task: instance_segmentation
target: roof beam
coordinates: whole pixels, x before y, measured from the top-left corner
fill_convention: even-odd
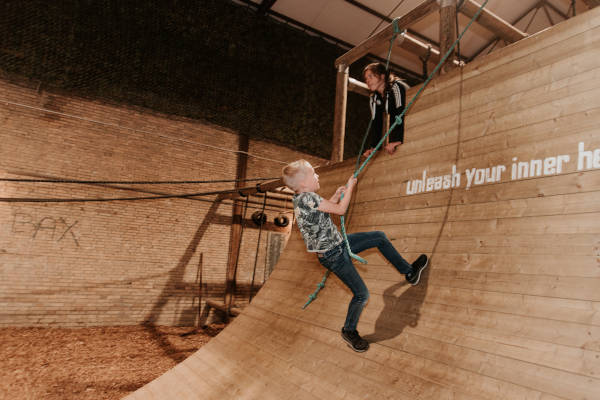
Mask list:
[[[455,66],[451,63],[456,59],[457,51],[456,46],[453,45],[457,39],[457,20],[457,4],[456,0],[440,0],[439,25],[439,31],[440,53],[443,54],[449,53],[449,57],[444,63],[439,71],[440,74],[444,74],[450,71]]]
[[[391,39],[394,33],[394,24],[389,24],[388,26],[364,41],[341,56],[335,62],[335,66],[344,65],[349,65],[366,55],[374,49],[378,48],[386,42]],[[404,29],[422,19],[431,13],[438,10],[439,6],[436,0],[425,0],[418,6],[403,16],[395,19],[399,29]]]
[[[441,59],[440,51],[427,44],[416,39],[406,34],[405,33],[404,40],[398,45],[408,51],[417,55],[421,58],[426,60],[434,64],[438,64]],[[454,65],[459,65],[459,61],[454,60]]]
[[[369,97],[371,93],[368,88],[366,84],[360,81],[350,77],[349,79],[348,86],[348,90],[365,96]]]
[[[258,7],[256,12],[260,15],[266,15],[267,13],[272,7],[277,0],[262,0],[261,4]]]
[[[554,11],[554,12],[560,16],[565,20],[569,19],[569,16],[560,10],[550,2],[544,0],[544,5],[548,7]]]
[[[499,36],[495,36],[493,39],[477,50],[473,55],[469,57],[468,62],[470,62],[474,59],[478,57],[482,52],[492,44],[498,40],[499,40]],[[513,23],[513,24],[517,24],[519,22],[534,10],[539,9],[540,6],[541,8],[541,3],[545,0],[541,0],[530,8],[516,19]]]
[[[373,9],[356,0],[344,0],[348,3],[351,4],[372,15],[388,23],[392,23],[393,19],[385,15],[380,13]],[[439,43],[436,41],[423,35],[418,32],[411,29],[407,28],[407,32],[413,36],[423,41],[431,43],[435,46],[439,48]]]
[[[551,26],[554,26],[555,24],[548,10],[547,3],[546,1],[542,7],[547,18]]]
[[[600,5],[600,0],[583,0],[583,1],[589,9],[591,9]]]
[[[507,22],[495,14],[485,9],[484,8],[476,21],[481,25],[504,40],[510,43],[520,40],[528,36],[528,35]],[[470,18],[472,18],[477,12],[481,6],[481,5],[472,0],[465,0],[458,10]]]

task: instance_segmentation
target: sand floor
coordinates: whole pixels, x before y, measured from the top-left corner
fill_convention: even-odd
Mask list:
[[[225,324],[213,324],[203,329],[196,329],[192,327],[136,326],[77,328],[0,328],[0,399],[45,399],[49,400],[86,399],[119,399],[154,379],[188,357],[223,329]]]

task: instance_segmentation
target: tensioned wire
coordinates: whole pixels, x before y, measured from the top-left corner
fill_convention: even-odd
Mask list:
[[[52,179],[32,179],[10,178],[0,178],[0,182],[38,183],[55,183],[78,184],[119,184],[140,185],[144,185],[148,184],[152,185],[167,184],[193,184],[216,183],[246,182],[251,181],[266,181],[279,179],[279,177],[266,177],[262,178],[233,179],[213,180],[199,180],[195,181],[191,180],[187,181],[120,181],[84,180]]]
[[[250,157],[283,164],[287,164],[287,162],[266,157],[256,155],[240,150],[233,150],[207,144],[190,141],[180,138],[176,138],[155,132],[137,129],[101,121],[79,116],[32,106],[14,102],[4,99],[0,99],[0,102],[16,106],[67,117],[93,123],[120,129],[125,129],[147,134],[154,135],[168,139],[181,141],[193,145],[206,147],[225,152],[240,154],[244,154]]]
[[[59,203],[82,202],[97,202],[120,201],[156,200],[161,199],[184,198],[189,198],[212,195],[239,193],[239,189],[231,189],[229,190],[213,191],[181,194],[172,194],[149,196],[127,197],[105,198],[18,198],[20,197],[8,198],[0,197],[0,202],[40,203]]]
[[[7,197],[0,197],[0,202],[44,203],[91,202],[124,201],[145,200],[153,200],[175,198],[192,198],[213,195],[239,193],[243,197],[248,196],[241,194],[241,188],[233,188],[214,191],[174,194],[160,194],[152,196],[123,197],[109,198],[43,198]],[[28,179],[6,178],[0,178],[0,182],[4,181],[8,182],[31,183],[87,184],[92,185],[117,184],[165,184],[188,183],[240,182],[241,181],[261,181],[257,184],[257,191],[259,191],[259,185],[271,179],[265,178],[255,178],[231,180],[186,181],[96,181],[74,180],[48,179]],[[110,189],[121,190],[138,190],[125,187],[113,187]]]
[[[173,137],[154,132],[127,127],[70,114],[27,105],[6,100],[0,100],[0,102],[29,109],[63,116],[84,121],[120,129],[126,129],[146,134],[155,135],[171,140],[175,140],[191,144],[210,148],[221,151],[239,154],[244,154],[251,157],[284,164],[288,164],[282,161],[255,155],[244,151],[227,149],[216,146],[200,143]],[[33,183],[62,183],[85,184],[127,184],[131,185],[146,184],[185,184],[218,183],[252,181],[264,181],[278,178],[257,178],[222,180],[197,180],[175,181],[116,181],[57,179],[32,179],[10,178],[0,178],[0,181],[10,182]],[[176,198],[190,198],[209,195],[235,193],[239,189],[233,189],[229,190],[215,191],[193,193],[175,194],[152,196],[126,197],[112,198],[97,198],[93,199],[83,198],[64,199],[54,198],[0,198],[0,202],[94,202],[117,201],[150,200]]]

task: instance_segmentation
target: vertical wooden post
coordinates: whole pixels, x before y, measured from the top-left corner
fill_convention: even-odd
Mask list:
[[[343,161],[344,148],[345,128],[347,97],[349,70],[348,66],[344,64],[338,65],[336,84],[336,94],[334,116],[334,127],[332,143],[332,149],[331,160],[335,162]]]
[[[243,206],[241,201],[235,201],[233,206],[228,259],[226,274],[226,286],[224,304],[228,311],[232,307],[236,286],[236,273],[238,260],[239,250],[242,238],[242,226],[243,222],[242,217]],[[246,178],[247,164],[247,154],[238,152],[236,179],[239,179],[236,183],[236,188],[242,187],[244,182],[238,181]],[[248,152],[249,146],[249,141],[247,136],[239,135],[239,150],[243,152]]]
[[[201,252],[199,256],[198,270],[197,274],[198,286],[198,313],[197,318],[196,328],[200,328],[202,319],[202,305],[203,283],[203,253]]]
[[[457,37],[456,30],[456,24],[457,2],[456,0],[440,0],[440,20],[439,31],[440,35],[439,39],[440,47],[440,57],[443,57],[455,41]],[[449,56],[440,70],[440,74],[443,74],[455,68],[454,62],[456,53],[456,47],[450,56]]]

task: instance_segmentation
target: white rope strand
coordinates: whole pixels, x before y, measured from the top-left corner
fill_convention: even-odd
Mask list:
[[[244,151],[227,149],[216,146],[190,141],[180,138],[176,138],[164,135],[159,133],[127,127],[119,125],[91,119],[75,115],[60,112],[18,103],[10,101],[1,98],[0,101],[6,104],[30,109],[63,116],[84,121],[120,129],[127,129],[136,132],[155,135],[173,140],[178,140],[186,143],[211,148],[220,151],[246,155],[254,158],[282,164],[287,164],[287,162],[256,155]]]

